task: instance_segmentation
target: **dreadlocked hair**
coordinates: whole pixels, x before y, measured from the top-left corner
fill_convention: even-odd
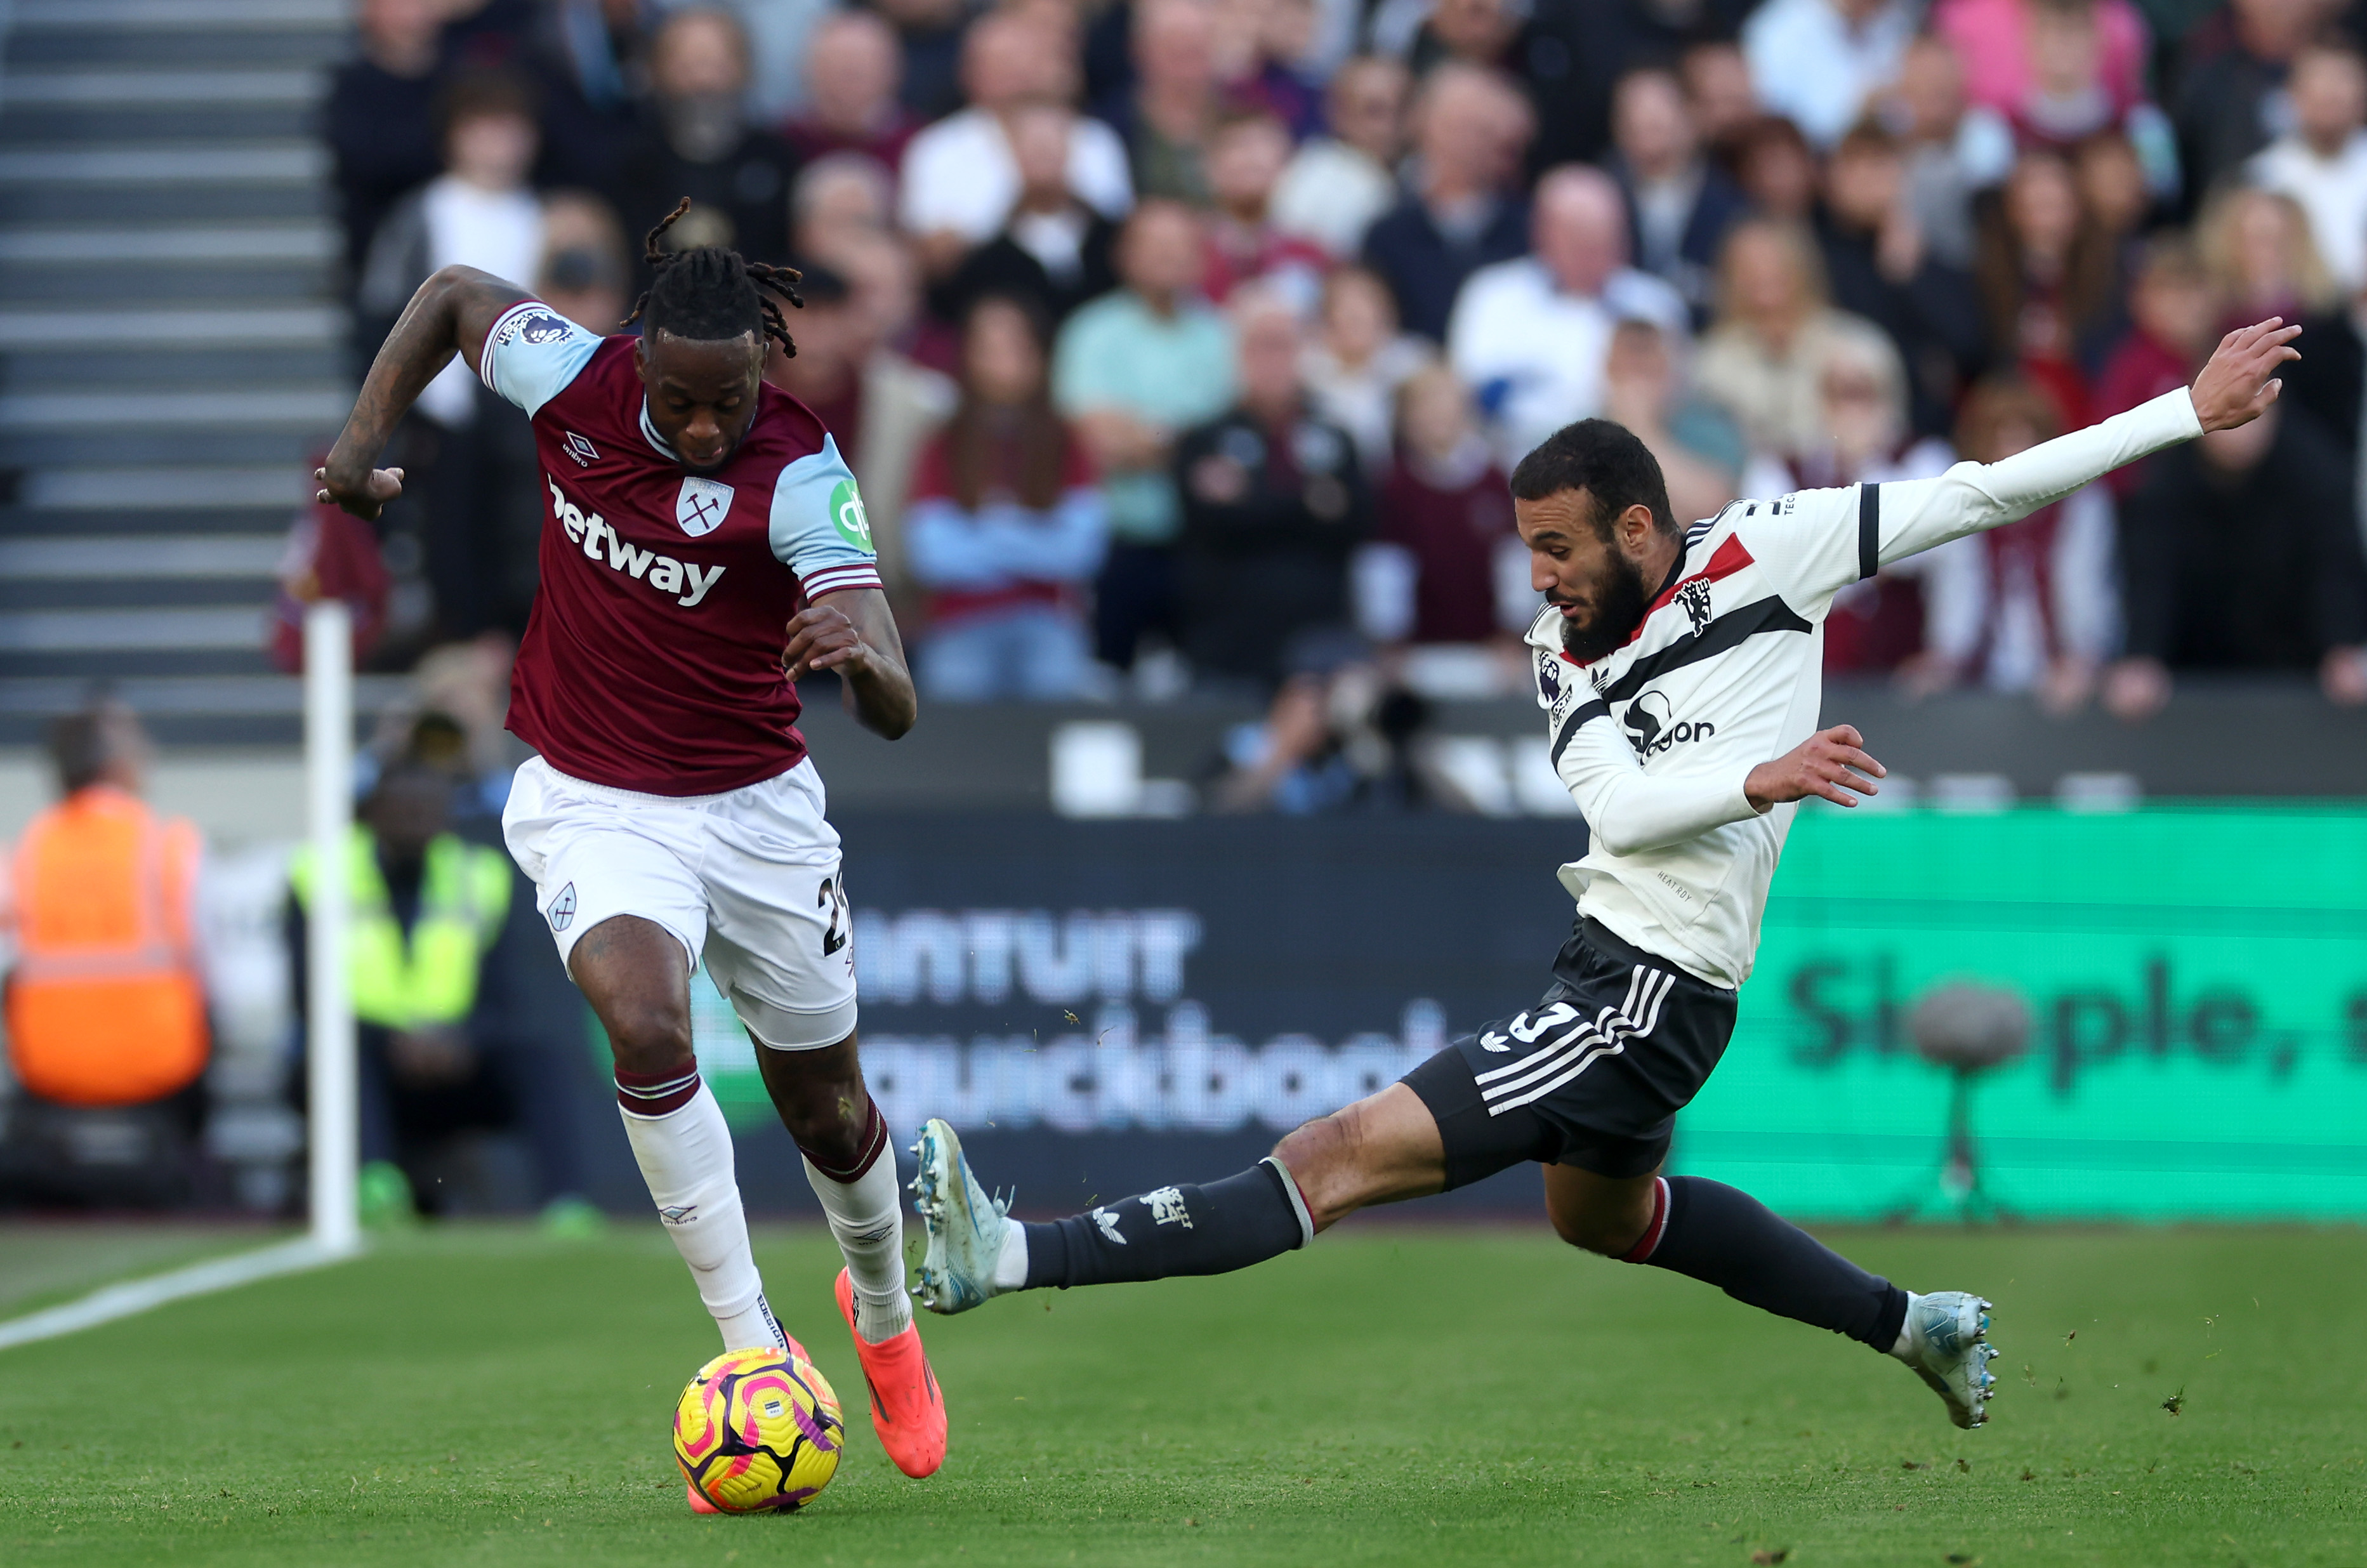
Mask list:
[[[644,262],[654,276],[651,288],[640,295],[620,327],[640,321],[649,336],[663,331],[682,338],[704,342],[733,339],[753,332],[778,343],[788,357],[797,354],[783,311],[768,292],[802,310],[803,300],[797,289],[801,275],[795,267],[747,261],[730,248],[712,245],[676,251],[664,246],[664,235],[693,206],[687,197],[646,236]]]

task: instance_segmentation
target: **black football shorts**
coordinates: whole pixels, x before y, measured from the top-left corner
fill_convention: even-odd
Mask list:
[[[1737,997],[1630,944],[1591,919],[1581,919],[1556,958],[1553,984],[1535,1007],[1461,1037],[1403,1078],[1436,1118],[1444,1146],[1446,1189],[1463,1187],[1522,1162],[1568,1164],[1610,1178],[1632,1178],[1656,1171],[1670,1146],[1675,1114],[1694,1097],[1722,1055],[1736,1021]]]

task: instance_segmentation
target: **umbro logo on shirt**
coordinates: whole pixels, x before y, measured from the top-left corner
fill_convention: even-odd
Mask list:
[[[564,434],[564,446],[569,456],[582,467],[586,467],[599,458],[599,454],[588,438],[570,429]]]

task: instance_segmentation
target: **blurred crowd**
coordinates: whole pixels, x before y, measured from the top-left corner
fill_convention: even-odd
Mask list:
[[[775,352],[769,377],[817,410],[852,458],[924,694],[939,701],[1162,696],[1195,688],[1279,699],[1243,788],[1353,671],[1368,728],[1387,701],[1515,689],[1514,639],[1534,612],[1503,475],[1554,427],[1596,414],[1627,424],[1659,455],[1681,520],[1742,495],[1934,474],[1960,457],[1991,461],[2183,384],[2229,327],[2275,313],[2305,321],[2305,355],[2269,418],[2156,457],[2008,528],[1933,552],[1845,593],[1828,633],[1829,668],[1929,693],[1979,686],[2142,719],[2190,672],[2292,671],[2345,705],[2367,699],[2367,576],[2360,544],[2367,270],[2367,23],[2327,0],[2242,0],[2213,11],[2164,0],[357,0],[358,46],[326,106],[363,355],[430,270],[458,261],[520,280],[587,327],[615,331],[645,276],[639,236],[686,196],[674,243],[721,243],[806,271],[794,359]],[[350,577],[377,598],[378,661],[401,668],[435,643],[517,634],[533,590],[541,491],[524,421],[456,367],[430,388],[402,441],[413,488]]]

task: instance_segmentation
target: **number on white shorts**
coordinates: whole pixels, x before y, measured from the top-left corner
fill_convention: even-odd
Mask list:
[[[824,955],[835,954],[847,944],[848,937],[848,918],[843,874],[822,879],[818,895],[817,907],[829,909],[827,928],[822,945]]]

